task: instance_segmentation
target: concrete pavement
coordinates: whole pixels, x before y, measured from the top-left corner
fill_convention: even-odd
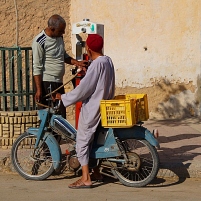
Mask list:
[[[149,120],[144,122],[144,126],[151,131],[154,129],[158,129],[159,133],[159,138],[158,138],[161,147],[158,151],[161,163],[159,172],[157,177],[182,177],[201,178],[201,120],[197,118],[187,118],[189,119],[175,120]],[[10,150],[4,150],[0,148],[0,172],[6,172],[8,173],[14,171],[10,161]]]
[[[197,118],[187,118],[189,119],[177,120],[150,120],[145,122],[144,126],[151,130],[155,128],[159,130],[159,140],[161,148],[158,150],[161,164],[160,166],[160,170],[158,175],[164,177],[172,177],[176,176],[180,177],[184,177],[201,178],[201,120]]]

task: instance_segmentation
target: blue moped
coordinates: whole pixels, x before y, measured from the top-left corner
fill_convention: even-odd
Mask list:
[[[118,179],[123,185],[134,187],[140,187],[148,185],[157,175],[159,167],[159,157],[157,151],[159,144],[157,140],[149,130],[142,126],[142,122],[130,128],[104,128],[100,125],[97,129],[90,156],[89,166],[92,168],[99,165],[102,174]],[[80,165],[77,159],[75,147],[77,130],[65,119],[58,115],[58,104],[56,107],[50,96],[49,101],[49,106],[44,109],[38,110],[38,116],[40,120],[40,125],[36,128],[28,128],[26,132],[20,135],[15,141],[12,147],[11,154],[12,163],[16,171],[23,177],[30,180],[44,180],[53,174],[53,172],[59,170],[65,161],[72,170],[79,171]],[[63,161],[63,156],[62,145],[65,144],[69,147],[66,151],[65,159]]]

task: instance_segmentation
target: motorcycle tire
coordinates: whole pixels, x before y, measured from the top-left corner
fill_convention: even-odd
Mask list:
[[[51,156],[50,151],[47,145],[44,141],[40,141],[39,146],[40,147],[35,150],[34,150],[34,146],[36,141],[36,136],[27,132],[21,134],[15,141],[12,147],[11,152],[11,161],[14,168],[21,176],[28,180],[43,180],[47,178],[53,173],[54,169]],[[35,151],[35,154],[33,154],[34,152]]]
[[[145,140],[130,139],[123,141],[123,144],[126,150],[126,154],[128,159],[128,163],[124,164],[119,164],[114,168],[112,170],[113,175],[117,178],[118,178],[121,183],[126,186],[133,187],[142,187],[147,185],[151,183],[151,182],[157,175],[159,168],[159,157],[156,148],[154,147],[149,143]]]

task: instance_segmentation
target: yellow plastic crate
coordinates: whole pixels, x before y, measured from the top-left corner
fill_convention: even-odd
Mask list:
[[[135,112],[136,120],[137,122],[141,121],[145,121],[149,119],[148,103],[147,94],[128,94],[124,95],[121,95],[115,96],[116,101],[118,99],[124,99],[128,100],[130,99],[134,99],[136,100],[135,107]]]
[[[136,109],[137,121],[147,121],[149,118],[148,103],[148,101],[147,94],[126,94],[126,99],[132,99],[130,98],[134,99],[133,98],[137,100],[136,105]]]
[[[101,100],[100,105],[101,118],[102,126],[108,128],[112,127],[112,128],[131,127],[136,124],[135,112],[136,100],[132,99],[127,99],[129,100],[123,99],[125,100]]]

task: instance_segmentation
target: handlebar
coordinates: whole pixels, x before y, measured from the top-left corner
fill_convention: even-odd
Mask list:
[[[61,104],[61,100],[58,100],[58,104],[53,107],[55,109],[53,110],[58,110],[59,109]]]

